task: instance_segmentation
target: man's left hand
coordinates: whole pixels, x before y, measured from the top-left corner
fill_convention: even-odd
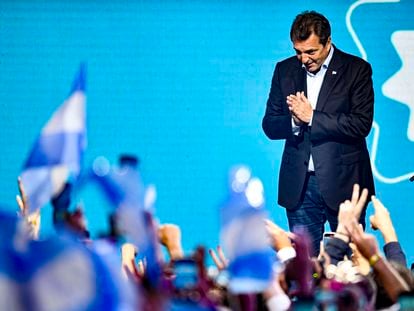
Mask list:
[[[296,94],[292,94],[288,96],[287,97],[287,102],[289,109],[294,117],[299,120],[307,124],[310,123],[311,119],[312,119],[313,111],[312,107],[310,103],[304,94],[303,90],[302,92],[297,92]]]

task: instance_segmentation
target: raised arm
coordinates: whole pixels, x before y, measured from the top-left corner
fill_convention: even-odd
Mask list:
[[[158,229],[158,237],[161,244],[165,246],[169,254],[171,260],[181,259],[183,256],[183,251],[181,241],[181,232],[180,228],[176,225],[172,224],[162,224]]]
[[[388,260],[393,260],[405,266],[407,266],[406,256],[405,255],[398,240],[396,232],[390,214],[388,210],[381,202],[381,201],[374,196],[372,196],[372,201],[374,208],[375,212],[370,218],[371,227],[375,230],[379,230],[381,233],[385,242],[384,249],[385,254]]]
[[[409,291],[409,286],[402,278],[395,269],[391,266],[387,260],[380,255],[377,242],[374,236],[364,233],[360,225],[355,221],[346,225],[346,227],[351,236],[353,241],[362,255],[368,260],[371,266],[379,278],[385,290],[393,302],[397,301],[398,297],[401,293]]]

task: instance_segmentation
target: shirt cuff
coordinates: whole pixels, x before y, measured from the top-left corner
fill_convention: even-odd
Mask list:
[[[300,128],[301,130],[300,126],[296,125],[292,117],[291,121],[292,125],[292,131],[294,135],[299,136],[300,134]]]

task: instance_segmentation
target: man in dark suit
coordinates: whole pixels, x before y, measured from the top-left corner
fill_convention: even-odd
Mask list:
[[[313,247],[313,254],[317,254],[324,230],[324,224],[328,221],[332,231],[336,231],[339,203],[351,198],[353,185],[357,183],[363,188],[368,188],[369,196],[374,194],[374,183],[365,138],[369,133],[372,125],[374,97],[371,66],[360,58],[341,52],[331,41],[331,31],[329,21],[322,15],[313,11],[307,11],[298,15],[292,23],[290,35],[296,55],[277,63],[273,76],[271,88],[262,125],[265,134],[271,139],[286,139],[282,158],[279,177],[278,203],[286,209],[290,230],[299,225],[305,227],[310,235]],[[365,226],[365,208],[360,217],[360,222]]]

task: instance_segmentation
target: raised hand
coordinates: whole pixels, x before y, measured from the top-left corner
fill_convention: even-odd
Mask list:
[[[312,269],[313,263],[309,255],[311,252],[310,248],[311,244],[307,232],[302,228],[296,228],[294,232],[290,237],[294,243],[296,252],[296,256],[290,260],[286,266],[286,275],[288,279],[295,280],[298,282],[297,295],[301,297],[310,297],[313,291],[312,276]]]
[[[355,220],[347,225],[347,229],[351,236],[353,241],[362,255],[366,258],[378,277],[381,281],[384,288],[393,302],[396,302],[400,294],[403,292],[409,291],[409,286],[393,267],[389,263],[387,260],[380,256],[377,242],[374,236],[363,232],[363,230],[359,224]]]
[[[135,259],[137,251],[137,249],[133,244],[129,243],[124,243],[121,247],[121,248],[122,270],[125,275],[126,276],[135,275],[136,271],[137,271],[135,263]]]
[[[374,196],[371,197],[374,208],[375,214],[369,217],[371,226],[375,230],[379,229],[383,236],[385,243],[394,242],[398,241],[395,229],[392,222],[389,211],[381,202],[381,201]]]
[[[165,246],[170,256],[171,260],[179,259],[183,257],[183,251],[181,243],[181,230],[177,225],[173,224],[162,224],[158,229],[158,238],[161,244]]]
[[[289,238],[289,234],[269,219],[265,219],[265,224],[267,232],[271,240],[271,244],[273,248],[277,251],[278,251],[283,248],[288,247],[292,247],[291,239]]]
[[[340,235],[337,237],[341,238],[341,235],[348,236],[348,232],[345,228],[348,223],[355,221],[359,221],[360,216],[363,209],[366,204],[368,196],[368,189],[363,189],[361,193],[359,184],[355,184],[353,188],[352,197],[351,195],[351,200],[347,200],[340,204],[338,216],[338,226],[336,232]]]
[[[354,184],[351,200],[351,204],[353,205],[354,209],[354,215],[357,220],[359,220],[362,211],[367,201],[368,195],[368,191],[367,189],[363,189],[361,193],[360,191],[360,187],[358,184]]]
[[[216,249],[217,250],[217,254],[216,251],[213,249],[209,249],[209,253],[218,270],[221,271],[227,268],[227,267],[229,263],[228,259],[226,258],[222,249],[220,245],[218,245]]]
[[[18,184],[19,195],[16,195],[16,201],[18,205],[20,211],[19,212],[20,216],[24,219],[28,226],[29,230],[30,237],[36,240],[39,238],[40,225],[41,221],[40,211],[39,209],[29,214],[29,207],[28,203],[27,196],[24,189],[23,182],[19,176],[17,180]]]
[[[310,103],[303,92],[296,92],[296,94],[292,94],[286,97],[286,101],[289,109],[296,124],[300,125],[302,123],[308,124],[311,120],[313,113],[313,109]]]
[[[16,195],[16,200],[20,210],[20,215],[24,217],[26,217],[28,214],[29,206],[28,208],[27,198],[24,188],[23,183],[20,177],[18,177],[17,181],[18,185],[19,195]]]
[[[359,184],[354,184],[353,189],[351,200],[347,200],[340,204],[345,206],[344,210],[343,208],[343,213],[338,216],[338,220],[339,222],[343,221],[347,221],[351,218],[355,219],[358,221],[360,217],[362,211],[367,201],[368,195],[368,189],[363,189],[361,193]]]
[[[345,226],[350,235],[354,244],[355,244],[362,255],[369,260],[374,256],[379,256],[379,251],[378,244],[375,237],[372,235],[364,232],[362,226],[358,224],[356,220],[350,222]]]

